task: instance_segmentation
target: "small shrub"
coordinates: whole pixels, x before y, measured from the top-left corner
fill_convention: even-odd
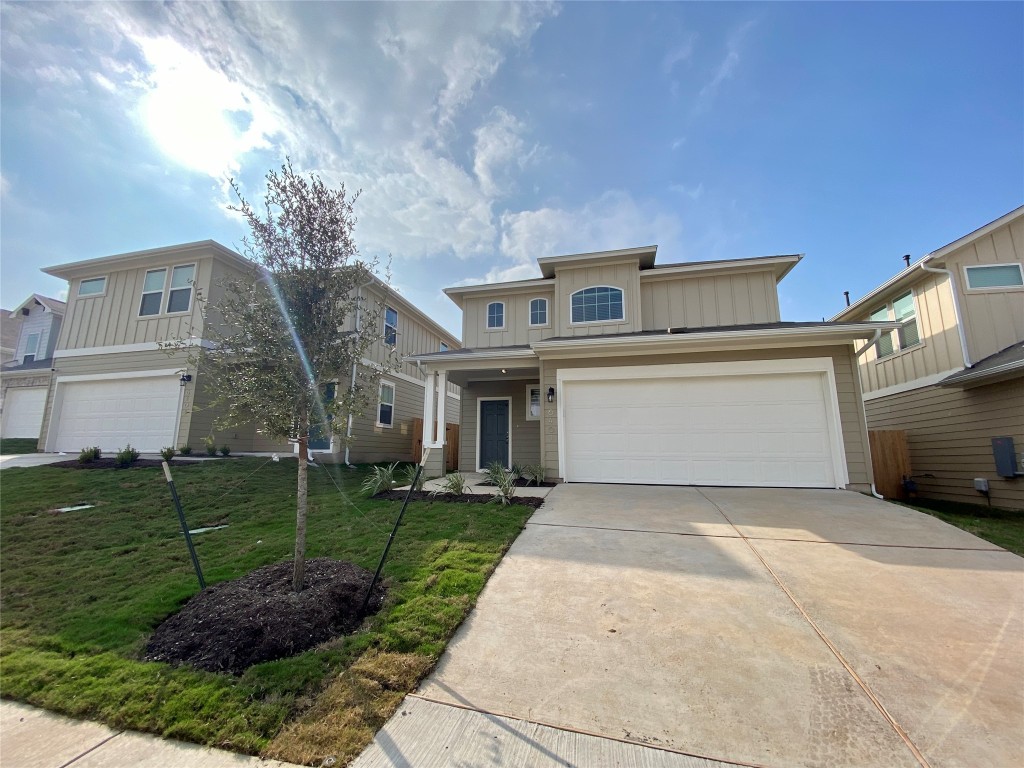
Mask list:
[[[222,456],[226,456],[230,455],[231,450],[229,446],[225,444],[219,448],[219,452],[220,452]]]
[[[87,463],[101,458],[101,449],[96,446],[88,447],[82,449],[77,460],[81,463]]]
[[[208,456],[215,456],[217,451],[217,450],[214,438],[213,439],[212,435],[204,438],[204,445],[206,452]]]
[[[500,462],[494,461],[486,467],[483,473],[486,479],[488,484],[497,486],[504,476],[507,471]]]
[[[191,446],[186,444],[180,447],[179,450],[180,455],[185,456],[191,455],[193,450]]]
[[[385,466],[374,466],[366,479],[361,486],[363,491],[370,495],[374,495],[392,490],[395,484],[395,473],[398,466],[398,462]]]
[[[517,480],[525,475],[526,467],[525,465],[521,465],[517,463],[513,463],[511,467],[511,472],[513,476]]]
[[[115,462],[118,467],[126,467],[130,466],[136,462],[140,455],[139,451],[132,447],[129,442],[126,447],[117,452],[115,458]]]
[[[528,465],[523,468],[523,476],[530,482],[534,483],[534,485],[539,486],[544,482],[546,475],[546,468],[542,465]]]
[[[460,495],[464,494],[469,486],[464,475],[459,472],[454,472],[446,475],[435,490],[431,492],[432,497],[443,494]]]
[[[176,454],[176,451],[174,447],[165,447],[161,449],[160,454],[164,461],[170,462]]]
[[[507,505],[511,504],[516,492],[516,477],[512,471],[501,468],[500,473],[495,475],[494,481],[495,489],[492,500],[503,505]]]
[[[419,473],[419,477],[417,478],[418,465],[414,464],[404,468],[400,474],[401,485],[415,486],[411,489],[418,492],[422,490],[424,484],[425,478],[422,472]]]

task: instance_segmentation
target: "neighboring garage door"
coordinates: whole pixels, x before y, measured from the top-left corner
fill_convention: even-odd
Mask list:
[[[52,450],[76,452],[87,446],[98,446],[106,452],[118,450],[129,443],[140,451],[153,452],[175,444],[180,392],[179,380],[170,375],[151,378],[130,378],[118,380],[58,382],[58,412],[54,413],[56,439]]]
[[[614,379],[618,369],[605,369],[603,379],[562,382],[566,481],[656,484],[798,487],[837,487],[832,433],[835,429],[827,375],[821,372],[785,372]]]
[[[2,429],[2,438],[38,438],[44,413],[48,387],[24,387],[22,388],[9,388],[5,396]]]

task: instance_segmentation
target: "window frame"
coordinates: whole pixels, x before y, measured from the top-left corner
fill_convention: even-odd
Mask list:
[[[21,358],[22,365],[26,362],[33,362],[39,358],[38,355],[39,348],[42,337],[42,331],[32,331],[26,334],[25,347],[22,353]],[[29,351],[29,341],[34,336],[36,337],[33,351]],[[31,360],[26,359],[31,357]]]
[[[546,297],[532,297],[528,303],[528,326],[531,328],[542,328],[550,326],[550,300]],[[533,303],[539,301],[544,302],[544,323],[533,323]]]
[[[985,293],[1003,291],[1017,291],[1024,290],[1024,285],[1003,285],[997,286],[975,287],[971,286],[970,281],[970,270],[983,270],[993,268],[999,268],[1016,267],[1019,274],[1024,284],[1024,268],[1019,262],[1009,262],[1005,263],[994,263],[967,265],[963,265],[964,287],[966,292],[975,293]]]
[[[880,353],[880,345],[883,337],[874,343],[876,362],[884,360],[926,345],[921,333],[919,320],[920,315],[917,305],[917,292],[912,288],[906,292],[894,297],[869,314],[869,321],[891,322],[899,323],[899,328],[883,331],[891,341],[892,350],[884,355]],[[913,315],[907,319],[903,320],[896,319],[895,302],[904,297],[909,295],[913,308]],[[905,345],[904,328],[911,320],[916,324],[918,340],[915,344]],[[887,313],[884,321],[873,318],[883,310]]]
[[[491,301],[486,304],[485,311],[485,329],[488,331],[502,331],[506,329],[506,321],[507,317],[506,312],[506,302],[502,301]],[[501,306],[501,326],[490,326],[491,318],[490,308],[493,306]]]
[[[526,410],[525,421],[540,421],[543,410],[543,392],[540,384],[535,385],[526,385]],[[532,393],[537,391],[539,408],[537,416],[531,416]]]
[[[382,339],[385,346],[397,348],[397,341],[400,316],[398,311],[391,306],[385,305],[382,319],[383,325],[383,334]],[[388,322],[388,312],[394,313],[394,324]],[[389,334],[389,328],[391,329],[391,333]],[[391,340],[389,341],[390,334]]]
[[[105,296],[107,283],[107,275],[96,277],[84,278],[79,281],[76,297],[81,298],[92,298]],[[82,293],[82,288],[83,284],[96,281],[102,281],[102,286],[101,290],[93,293]]]
[[[142,289],[140,296],[137,313],[139,318],[148,318],[157,317],[163,314],[164,300],[164,295],[167,287],[169,267],[165,266],[145,270]],[[160,290],[146,290],[146,281],[149,275],[158,272],[163,273],[163,278]],[[160,298],[157,304],[157,311],[152,313],[144,313],[142,311],[146,296],[155,294],[159,294]]]
[[[599,324],[621,324],[626,322],[626,299],[624,289],[613,285],[601,284],[584,287],[569,294],[569,312],[570,326],[594,325]],[[574,320],[574,314],[573,299],[577,295],[590,290],[594,290],[602,288],[618,291],[621,299],[620,303],[622,311],[621,317],[615,318],[588,320]]]
[[[378,402],[375,419],[375,426],[390,429],[394,427],[395,408],[395,404],[397,389],[395,383],[389,380],[380,379],[378,390]],[[381,406],[388,405],[391,409],[389,423],[384,423],[381,419]],[[384,403],[382,397],[385,386],[391,389],[391,403]]]
[[[169,271],[169,279],[165,277],[165,286],[164,291],[165,295],[163,303],[164,310],[164,314],[173,315],[187,314],[192,311],[197,269],[197,263],[185,263],[172,266]],[[170,308],[171,297],[174,291],[188,290],[189,294],[188,307],[183,310],[176,310],[172,311]],[[174,272],[179,269],[192,267],[192,275],[186,287],[187,288],[173,288]]]

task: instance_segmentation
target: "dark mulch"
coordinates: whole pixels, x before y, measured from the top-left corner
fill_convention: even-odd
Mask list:
[[[145,459],[138,459],[132,464],[125,467],[118,466],[114,458],[101,458],[86,462],[79,462],[77,459],[53,463],[48,466],[60,468],[75,469],[125,469],[155,467],[160,467],[162,462],[159,460]],[[171,464],[175,467],[183,466],[186,464]]]
[[[539,485],[528,479],[520,477],[513,482],[516,487],[555,487],[557,483],[549,481],[542,481]],[[486,480],[475,485],[483,486],[494,486],[495,484]]]
[[[496,504],[493,496],[480,494],[440,494],[435,496],[426,491],[418,491],[411,494],[410,501],[431,501],[447,503]],[[537,509],[544,503],[544,499],[538,497],[516,496],[512,499],[513,504]],[[376,500],[405,501],[408,490],[396,490],[377,494],[372,497]]]
[[[156,629],[145,650],[145,660],[188,664],[206,671],[240,673],[254,664],[292,656],[335,637],[355,630],[361,622],[360,609],[373,573],[351,563],[323,558],[307,560],[304,590],[296,595],[291,588],[293,563],[287,561],[260,568],[238,579],[210,586],[187,602],[180,611],[167,619]],[[379,610],[385,595],[384,586],[377,584],[368,609],[372,612]]]

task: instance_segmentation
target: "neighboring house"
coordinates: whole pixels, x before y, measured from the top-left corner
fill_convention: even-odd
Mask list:
[[[539,259],[541,279],[450,288],[444,292],[462,309],[465,348],[414,357],[427,367],[432,385],[424,403],[424,421],[429,422],[439,406],[435,394],[452,381],[462,387],[460,468],[473,471],[494,463],[543,464],[549,477],[584,482],[844,488],[870,491],[873,480],[854,348],[895,323],[781,322],[776,284],[801,260],[800,255],[655,265],[656,246]],[[429,471],[438,474],[442,450],[431,455]],[[430,447],[441,448],[443,436],[436,433]]]
[[[263,434],[255,423],[218,433],[212,429],[216,414],[208,405],[211,400],[202,371],[189,368],[184,350],[170,355],[158,348],[161,341],[191,337],[197,346],[208,343],[203,337],[204,321],[195,291],[217,304],[223,278],[248,270],[251,264],[237,253],[211,240],[63,264],[43,271],[69,281],[67,314],[54,353],[54,371],[41,432],[43,450],[77,452],[84,446],[99,445],[105,452],[119,449],[129,443],[146,453],[166,447],[189,445],[198,450],[207,436],[237,451],[288,451],[292,448]],[[367,415],[352,420],[346,431],[355,438],[348,453],[337,439],[313,441],[311,448],[351,462],[408,459],[413,455],[413,420],[422,414],[423,375],[415,364],[403,362],[399,370],[385,375]],[[396,293],[377,281],[364,287],[368,299],[386,303],[379,340],[364,364],[381,363],[397,350],[399,357],[458,345],[457,339]],[[459,393],[453,386],[448,397],[455,404]],[[335,386],[351,386],[349,379]]]
[[[6,309],[0,309],[0,365],[14,359],[20,334],[21,314],[12,315],[11,311]]]
[[[52,359],[65,311],[65,302],[35,294],[7,315],[7,319],[16,321],[13,325],[20,330],[13,343],[12,361],[4,363],[0,375],[0,400],[2,407],[0,434],[6,438],[39,438],[51,376]]]
[[[1020,473],[1024,448],[1024,207],[1020,207],[979,229],[927,255],[835,316],[834,321],[889,319],[901,324],[895,332],[884,332],[859,363],[869,429],[895,429],[907,431],[913,479],[921,496],[958,501],[985,502],[984,495],[975,489],[975,478],[987,480],[992,505],[1024,509],[1024,476],[1013,477],[1012,459]],[[1003,454],[997,467],[993,438],[1011,438],[1013,451],[1005,440],[998,443]]]

